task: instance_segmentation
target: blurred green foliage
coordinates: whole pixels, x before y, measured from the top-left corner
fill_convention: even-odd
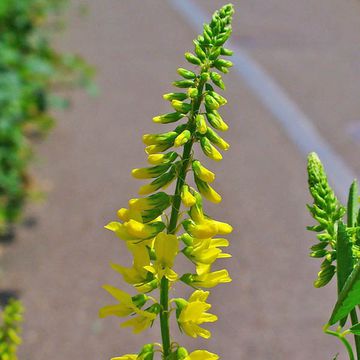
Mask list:
[[[62,14],[67,4],[67,0],[0,0],[0,7],[0,185],[0,233],[4,233],[8,227],[20,217],[23,206],[29,196],[34,190],[33,182],[29,173],[29,163],[33,156],[31,142],[32,136],[42,137],[50,130],[54,123],[54,119],[49,111],[52,107],[63,108],[69,104],[66,99],[55,95],[55,91],[76,87],[84,87],[90,92],[94,91],[95,87],[92,81],[94,70],[79,56],[57,52],[51,44],[51,37],[59,28]]]
[[[20,301],[16,300],[10,300],[8,304],[5,307],[2,313],[2,322],[0,325],[0,360],[17,360],[17,349],[21,342],[20,334],[21,330],[20,323],[22,322],[24,309]]]

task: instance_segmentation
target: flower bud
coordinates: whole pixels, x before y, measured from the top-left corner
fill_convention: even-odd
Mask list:
[[[209,57],[210,60],[214,60],[218,58],[219,55],[220,57],[221,51],[221,47],[215,47],[211,49]]]
[[[194,55],[188,52],[186,53],[185,54],[185,59],[189,62],[195,65],[201,65],[201,60]]]
[[[150,145],[145,148],[145,151],[148,155],[157,153],[165,151],[170,148],[173,144],[171,143],[167,143],[169,144]]]
[[[203,115],[199,114],[198,114],[195,119],[196,127],[196,131],[203,135],[204,134],[207,132],[207,127],[205,119]]]
[[[210,183],[214,181],[215,179],[215,174],[203,166],[202,165],[199,160],[194,160],[192,163],[192,167],[195,174],[198,178],[205,182]]]
[[[194,79],[196,78],[196,74],[193,72],[183,68],[178,68],[177,71],[178,74],[186,79]]]
[[[208,139],[205,136],[201,138],[200,143],[202,149],[205,155],[212,159],[216,161],[220,161],[222,158],[222,156],[218,150],[212,145]]]
[[[177,112],[173,112],[175,113],[169,113],[157,116],[153,118],[153,121],[156,123],[160,123],[164,124],[171,123],[175,122],[179,120],[185,116],[184,114]]]
[[[230,61],[223,59],[217,59],[214,63],[215,67],[220,67],[220,68],[222,67],[229,68],[233,66],[233,63]]]
[[[217,145],[220,149],[225,150],[225,151],[229,149],[230,145],[223,139],[213,130],[210,128],[208,128],[206,135],[206,136],[213,144]]]
[[[130,209],[140,211],[146,210],[150,210],[156,208],[167,208],[171,203],[171,196],[170,196],[164,192],[158,192],[158,193],[151,195],[148,197],[144,198],[140,198],[130,199],[129,201],[129,205]]]
[[[221,55],[226,56],[231,56],[233,55],[233,51],[229,49],[223,48],[222,46],[221,51]]]
[[[184,93],[176,93],[172,92],[174,93],[168,93],[163,95],[163,97],[164,99],[169,101],[176,100],[182,101],[186,99],[187,99],[188,95]]]
[[[221,202],[222,199],[220,195],[207,183],[201,180],[196,176],[195,177],[195,181],[198,189],[201,195],[202,195],[208,200],[214,203],[218,203]]]
[[[215,72],[211,72],[210,75],[211,78],[214,84],[221,88],[223,90],[225,90],[225,85],[222,79],[221,75]]]
[[[152,167],[144,168],[137,168],[132,170],[132,176],[137,179],[142,179],[157,178],[168,170],[172,164],[170,163],[166,163],[168,164],[164,164]]]
[[[178,156],[178,155],[176,152],[172,151],[165,154],[150,154],[148,157],[148,162],[153,165],[157,165],[169,162],[173,162]]]
[[[187,233],[183,233],[180,237],[180,240],[184,242],[185,245],[190,246],[192,245],[194,240],[192,236]]]
[[[160,134],[144,134],[142,138],[144,144],[149,145],[169,144],[172,144],[178,134],[174,131],[169,132]]]
[[[180,88],[187,88],[194,87],[194,81],[192,80],[177,80],[179,81],[175,81],[171,84],[173,84],[173,86]]]
[[[213,112],[208,112],[206,113],[207,119],[211,126],[220,131],[226,131],[228,130],[228,126],[223,120],[217,111],[211,111]]]
[[[209,93],[219,104],[221,106],[225,105],[227,102],[227,100],[225,98],[214,91],[209,91]]]
[[[183,347],[179,347],[177,350],[176,355],[177,355],[177,359],[180,360],[184,360],[188,355],[188,354],[187,350]]]
[[[188,185],[183,185],[182,189],[181,190],[181,199],[184,205],[184,206],[189,207],[195,204],[196,200],[194,196],[191,193]]]
[[[177,147],[181,146],[186,143],[191,139],[191,132],[189,130],[185,130],[177,136],[174,143],[174,146]]]
[[[188,103],[185,103],[181,101],[177,100],[173,100],[171,103],[174,109],[179,112],[184,114],[188,113],[191,109],[192,105]]]
[[[187,94],[190,98],[196,98],[198,95],[198,89],[194,87],[192,87],[188,89]]]
[[[199,59],[201,60],[205,60],[206,58],[206,54],[199,44],[197,43],[195,43],[195,52]]]
[[[173,164],[172,166],[168,172],[162,175],[153,181],[149,184],[140,187],[139,192],[140,195],[145,195],[150,194],[160,189],[160,188],[164,188],[166,187],[175,179],[176,175],[176,168]]]
[[[203,82],[205,82],[209,80],[210,78],[210,74],[208,72],[204,72],[202,73],[201,73],[200,77]]]
[[[208,109],[213,110],[217,110],[220,106],[218,102],[210,95],[206,95],[205,98],[205,104],[207,111]]]

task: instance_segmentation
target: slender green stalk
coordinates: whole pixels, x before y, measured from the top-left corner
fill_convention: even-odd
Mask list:
[[[349,356],[349,360],[355,360],[354,354],[352,348],[350,344],[346,339],[346,338],[339,333],[337,332],[325,329],[324,328],[324,332],[327,334],[337,337],[344,345],[345,346]]]
[[[357,360],[360,360],[360,336],[354,334],[355,346],[356,348]],[[351,322],[353,326],[357,324],[358,324],[358,319],[356,309],[355,307],[351,312],[350,314],[351,320]]]
[[[181,204],[181,190],[184,184],[190,161],[193,143],[193,139],[185,144],[182,157],[182,166],[179,172],[175,189],[170,219],[167,231],[170,234],[174,234],[176,230],[179,216],[179,211]],[[161,334],[163,345],[163,350],[164,360],[171,352],[171,348],[169,324],[169,311],[168,307],[169,289],[169,280],[164,276],[161,281],[160,294],[160,304],[161,308],[160,313],[160,322]],[[193,126],[195,117],[199,111],[202,99],[202,93],[205,81],[201,81],[198,86],[198,94],[197,98],[193,100],[192,109],[191,113],[189,117],[188,125],[189,129]]]

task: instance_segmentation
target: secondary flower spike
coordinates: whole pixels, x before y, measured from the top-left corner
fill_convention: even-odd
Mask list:
[[[121,240],[122,251],[127,250],[132,259],[125,264],[111,264],[111,266],[135,292],[131,294],[109,285],[103,287],[117,302],[100,309],[100,317],[114,316],[125,319],[121,327],[131,327],[134,333],[139,333],[150,328],[155,321],[160,320],[161,343],[146,344],[139,352],[115,357],[111,360],[155,360],[159,354],[162,360],[217,360],[219,356],[206,350],[188,350],[181,346],[170,332],[170,320],[176,321],[181,331],[192,338],[201,337],[208,339],[211,335],[210,326],[217,320],[217,316],[209,312],[211,305],[207,302],[210,292],[202,290],[232,281],[227,269],[213,271],[212,266],[217,260],[232,257],[221,249],[229,246],[229,240],[222,237],[232,233],[232,225],[215,219],[204,211],[205,200],[218,204],[223,198],[216,190],[215,174],[204,160],[199,161],[198,154],[202,152],[210,159],[220,162],[223,152],[229,149],[229,144],[217,132],[227,130],[228,126],[219,113],[227,101],[220,92],[226,87],[220,72],[227,74],[233,63],[225,58],[233,53],[224,46],[232,31],[231,23],[234,10],[230,3],[214,13],[210,23],[204,25],[203,33],[194,40],[194,52],[185,52],[185,58],[193,68],[177,68],[177,75],[181,77],[172,83],[178,89],[166,93],[163,97],[171,107],[168,112],[152,117],[156,124],[175,124],[174,129],[156,133],[147,133],[142,136],[149,165],[139,165],[131,171],[133,177],[143,182],[138,191],[140,196],[131,198],[127,206],[117,210],[117,219],[104,227],[116,234]],[[195,289],[188,300],[179,297],[171,298],[171,292],[181,282]],[[188,264],[185,269],[176,268],[177,256],[184,256]]]

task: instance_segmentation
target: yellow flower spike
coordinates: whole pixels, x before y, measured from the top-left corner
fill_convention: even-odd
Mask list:
[[[210,293],[200,290],[196,290],[190,297],[188,302],[184,303],[183,301],[175,301],[178,307],[181,311],[178,317],[178,321],[179,325],[184,332],[189,336],[195,338],[199,336],[204,338],[208,338],[211,336],[211,332],[198,326],[206,322],[214,322],[217,320],[217,316],[206,312],[211,308],[211,305],[205,302],[209,294]]]
[[[221,283],[227,283],[232,281],[229,275],[227,270],[223,269],[224,270],[221,270],[201,275],[193,275],[193,278],[191,282],[192,286],[206,288],[211,288],[216,286]]]
[[[219,359],[219,356],[213,353],[211,353],[205,350],[196,350],[188,355],[188,356],[183,359],[186,360],[215,360]]]
[[[218,203],[221,202],[222,198],[209,184],[203,181],[197,177],[195,173],[194,174],[194,179],[198,189],[201,195],[205,197],[208,200],[214,203]]]
[[[179,134],[176,138],[174,144],[175,147],[179,147],[183,145],[188,142],[191,138],[191,134],[189,130],[185,130]]]
[[[222,156],[220,152],[212,145],[208,139],[205,136],[201,138],[200,143],[202,149],[205,155],[212,159],[216,161],[218,161],[222,160]]]
[[[202,165],[199,160],[194,160],[192,163],[192,167],[194,172],[198,178],[205,182],[210,183],[214,181],[215,179],[215,174],[203,166]]]
[[[147,239],[155,237],[157,234],[165,228],[165,224],[164,223],[159,221],[147,224],[143,224],[135,220],[131,219],[129,221],[124,223],[123,225],[128,232],[130,234],[138,238],[143,239]]]
[[[196,201],[195,197],[191,194],[190,189],[188,185],[184,185],[181,190],[181,199],[184,206],[188,207],[193,206],[196,202]]]

